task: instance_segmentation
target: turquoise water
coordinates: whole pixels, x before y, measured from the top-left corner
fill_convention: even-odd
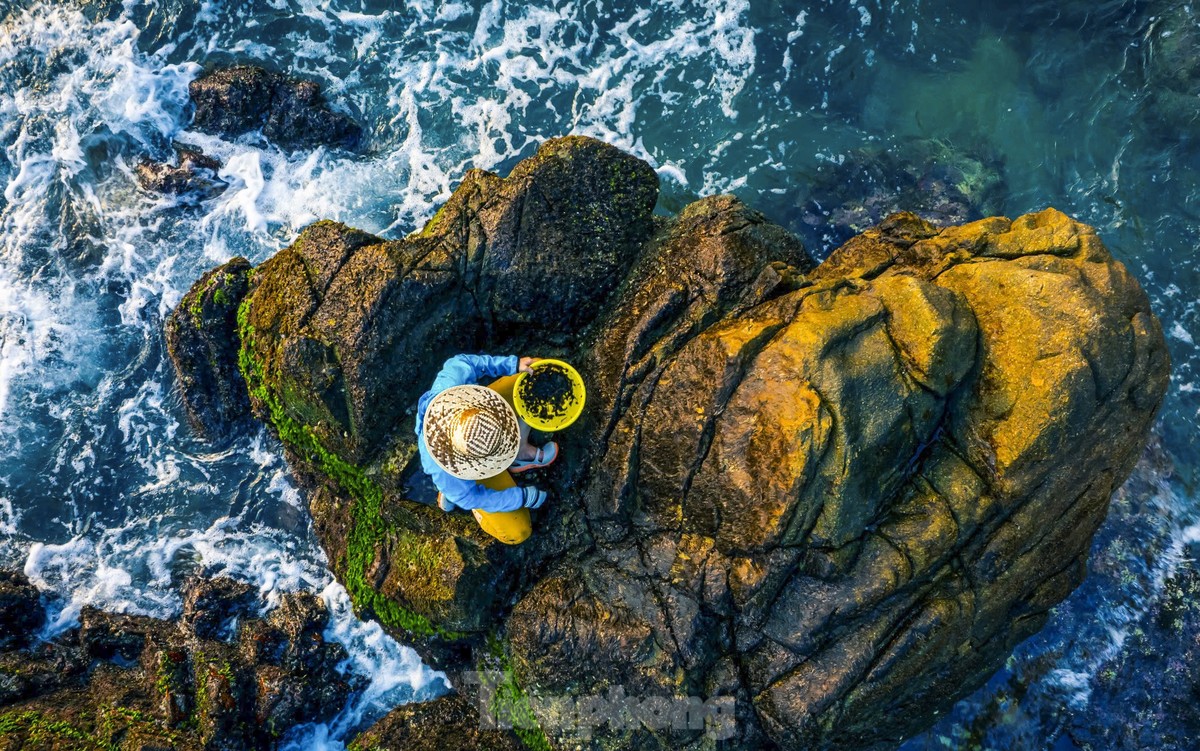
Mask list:
[[[661,211],[673,211],[699,196],[730,191],[800,234],[822,256],[846,233],[821,224],[832,208],[880,204],[905,185],[928,194],[947,189],[974,213],[1018,214],[1052,205],[1096,226],[1112,251],[1141,279],[1165,328],[1175,368],[1158,432],[1178,469],[1144,498],[1135,538],[1127,518],[1108,526],[1100,546],[1127,535],[1136,554],[1107,563],[1059,613],[1044,635],[1024,646],[1012,668],[1049,653],[1056,662],[1036,683],[1042,719],[1020,721],[1014,748],[1070,747],[1062,729],[1086,714],[1090,670],[1149,605],[1195,532],[1200,406],[1200,337],[1196,128],[1200,88],[1188,58],[1200,35],[1189,5],[1177,2],[1043,2],[976,7],[951,2],[569,2],[302,1],[0,2],[0,464],[0,554],[60,596],[58,629],[69,624],[83,603],[164,615],[179,608],[174,578],[196,568],[229,573],[259,584],[266,605],[288,588],[320,590],[338,612],[336,632],[375,683],[337,722],[296,737],[296,746],[337,748],[354,724],[399,702],[436,695],[444,684],[409,651],[348,614],[344,594],[332,581],[274,441],[262,431],[220,448],[200,443],[189,433],[161,345],[161,320],[200,273],[236,254],[263,261],[315,218],[333,218],[393,238],[419,227],[472,166],[505,172],[548,137],[575,132],[603,138],[647,159],[662,177]],[[322,81],[336,104],[356,114],[370,134],[367,155],[280,151],[250,136],[231,142],[187,131],[186,86],[205,65],[248,60]],[[143,157],[167,158],[172,138],[186,141],[221,159],[232,188],[195,209],[137,191],[131,168]],[[989,695],[986,690],[917,744],[965,744],[961,730]]]

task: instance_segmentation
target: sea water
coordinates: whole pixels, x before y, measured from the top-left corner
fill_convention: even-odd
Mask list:
[[[1126,539],[1136,552],[1094,575],[1014,657],[1015,662],[1053,653],[1056,662],[1034,688],[1063,717],[1086,712],[1092,672],[1148,607],[1198,531],[1194,488],[1200,461],[1200,392],[1197,140],[1186,124],[1164,122],[1155,102],[1155,67],[1176,36],[1196,26],[1190,5],[1178,2],[1046,2],[996,3],[740,0],[409,0],[0,1],[0,563],[19,566],[53,597],[47,638],[73,625],[83,604],[166,617],[180,610],[179,580],[193,571],[234,576],[257,585],[266,609],[286,590],[319,592],[334,613],[328,634],[350,650],[346,669],[370,677],[372,683],[332,723],[298,729],[290,747],[339,749],[358,727],[400,703],[437,697],[448,685],[409,649],[353,615],[345,591],[333,580],[275,440],[258,428],[219,448],[197,440],[187,425],[162,340],[162,321],[199,274],[237,254],[261,263],[317,218],[335,219],[387,237],[401,237],[427,221],[470,167],[505,172],[549,137],[575,133],[602,138],[647,160],[661,176],[660,212],[672,212],[699,196],[729,191],[801,234],[822,258],[838,238],[811,220],[813,208],[865,200],[888,181],[844,179],[855,165],[935,148],[962,165],[956,190],[991,185],[984,209],[1012,216],[1053,206],[1095,226],[1110,249],[1141,280],[1168,335],[1174,374],[1157,430],[1177,474],[1141,485],[1137,536],[1110,523],[1096,544]],[[189,131],[187,86],[207,65],[250,61],[320,81],[337,107],[353,113],[367,129],[368,153],[354,156],[318,149],[287,154],[252,134],[230,141]],[[138,191],[132,169],[142,158],[167,159],[175,139],[199,147],[222,161],[227,192],[196,207]],[[955,745],[955,733],[992,686],[912,745]],[[1061,725],[1030,721],[1020,728],[1027,748],[1066,747]]]

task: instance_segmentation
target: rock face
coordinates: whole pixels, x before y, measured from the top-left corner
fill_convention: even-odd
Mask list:
[[[165,322],[165,338],[168,354],[180,378],[180,389],[190,422],[201,436],[211,440],[220,438],[243,417],[249,414],[250,406],[245,384],[239,372],[237,359],[236,318],[239,305],[246,294],[251,268],[247,259],[237,257],[204,275],[183,298]]]
[[[399,633],[473,646],[475,663],[499,650],[507,688],[500,696],[538,719],[524,739],[537,748],[706,748],[727,737],[739,748],[866,749],[909,735],[987,678],[1083,578],[1090,539],[1140,452],[1167,384],[1168,362],[1161,330],[1140,287],[1089,228],[1053,210],[939,230],[912,214],[896,214],[846,243],[816,268],[798,240],[730,196],[704,198],[672,218],[652,218],[657,179],[647,165],[595,140],[552,139],[505,178],[473,171],[423,232],[391,243],[333,223],[318,223],[256,271],[240,311],[237,342],[255,413],[275,427],[309,496],[317,532],[358,607]],[[413,502],[413,406],[446,356],[465,349],[562,357],[578,363],[588,382],[589,408],[580,423],[558,437],[565,458],[537,481],[553,492],[529,542],[511,549],[485,537],[467,515],[449,515]],[[683,722],[597,720],[575,700],[618,692],[684,707]],[[452,667],[468,664],[464,654],[426,651]]]
[[[0,647],[0,746],[6,751],[56,749],[116,749],[132,751],[166,748],[240,751],[273,748],[286,730],[300,723],[325,721],[342,709],[354,687],[336,667],[347,656],[340,645],[325,642],[322,635],[328,617],[322,602],[311,594],[285,595],[279,607],[262,618],[245,610],[246,585],[219,579],[195,581],[189,585],[189,610],[195,615],[197,600],[203,600],[210,616],[250,615],[226,640],[186,619],[177,624],[143,616],[113,615],[89,608],[82,610],[80,628],[31,647],[10,642]],[[2,580],[26,590],[33,589],[20,573],[1,574]],[[40,619],[45,615],[35,596],[26,611]]]
[[[231,138],[259,129],[267,139],[287,150],[310,149],[321,145],[352,150],[361,146],[362,128],[348,115],[330,110],[317,82],[289,77],[249,65],[236,65],[211,71],[191,82],[188,90],[195,109],[192,127],[200,131]]]

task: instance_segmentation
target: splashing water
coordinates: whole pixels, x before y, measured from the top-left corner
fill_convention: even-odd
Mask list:
[[[1055,656],[1038,690],[1057,696],[1063,712],[1085,712],[1091,673],[1155,599],[1196,524],[1200,335],[1196,143],[1159,135],[1148,124],[1155,95],[1152,65],[1168,51],[1162,18],[1181,3],[1025,3],[1019,11],[939,2],[816,2],[799,12],[778,2],[671,0],[638,6],[604,0],[415,0],[400,6],[379,0],[136,0],[24,1],[0,15],[0,548],[0,563],[16,564],[60,598],[46,635],[70,627],[83,604],[166,617],[180,609],[177,582],[192,571],[231,575],[256,584],[267,608],[285,591],[319,591],[333,614],[328,635],[349,649],[347,669],[372,677],[372,684],[329,724],[295,729],[287,747],[337,749],[362,725],[398,703],[430,698],[447,689],[445,681],[373,624],[360,623],[330,573],[274,440],[261,430],[218,449],[197,440],[186,425],[160,335],[164,318],[199,274],[237,254],[261,263],[313,220],[329,217],[392,238],[420,227],[470,167],[506,171],[548,137],[572,133],[599,136],[647,160],[663,179],[660,209],[672,212],[700,195],[731,191],[782,224],[805,232],[804,208],[833,171],[881,151],[905,160],[915,141],[935,141],[992,169],[1006,187],[998,210],[1012,215],[1053,205],[1090,223],[1143,283],[1167,332],[1175,368],[1159,431],[1178,474],[1157,484],[1149,480],[1097,538],[1095,573],[1017,657]],[[252,134],[230,141],[190,131],[186,86],[207,64],[247,61],[319,80],[337,106],[351,110],[368,130],[369,152],[355,157],[320,149],[288,155]],[[168,159],[174,139],[200,147],[221,161],[229,190],[195,208],[137,190],[132,168],[143,158]],[[965,170],[959,189],[968,195],[985,176]],[[1052,745],[1055,729],[1039,726],[1035,744]],[[837,200],[863,200],[848,183]]]

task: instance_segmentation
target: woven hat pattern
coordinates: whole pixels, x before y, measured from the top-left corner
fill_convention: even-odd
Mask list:
[[[494,476],[508,468],[518,455],[521,441],[519,425],[515,411],[499,393],[483,386],[467,385],[454,387],[437,394],[428,406],[424,420],[423,434],[431,456],[442,469],[460,479],[479,480]]]
[[[463,411],[459,416],[458,422],[453,431],[453,445],[455,450],[464,456],[474,459],[478,459],[504,451],[505,431],[505,424],[493,414],[472,408]]]

